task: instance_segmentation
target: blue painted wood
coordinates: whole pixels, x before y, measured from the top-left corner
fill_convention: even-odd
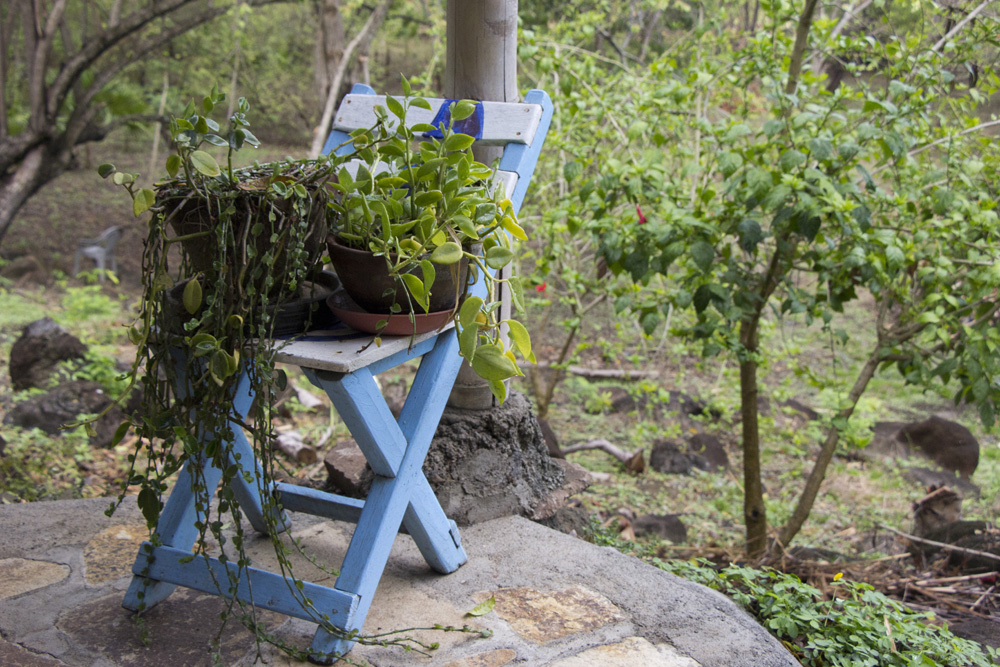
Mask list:
[[[430,339],[418,342],[409,349],[373,363],[367,366],[373,375],[378,375],[405,362],[420,358],[434,347],[437,338],[430,338]],[[443,334],[451,333],[454,336],[454,331],[450,329]]]
[[[190,551],[200,533],[195,526],[196,521],[204,519],[204,514],[196,511],[192,485],[196,482],[213,493],[222,478],[222,470],[201,458],[193,459],[186,463],[179,474],[173,491],[165,503],[157,524],[157,531],[163,544],[176,547]],[[124,608],[138,612],[152,607],[170,595],[176,586],[166,582],[159,582],[147,576],[134,576],[122,602]],[[248,378],[244,377],[238,384],[234,396],[234,413],[240,420],[246,414],[252,401],[250,394]],[[185,398],[192,389],[183,372],[185,365],[183,357],[178,353],[173,356],[178,377],[175,389],[180,398]],[[204,434],[202,438],[209,438],[212,434]]]
[[[192,553],[169,547],[154,547],[146,541],[141,546],[132,571],[139,572],[147,568],[156,579],[181,585],[211,594],[220,594],[228,599],[232,598],[287,615],[315,622],[327,621],[338,625],[349,624],[357,609],[357,597],[325,586],[304,582],[302,590],[298,589],[289,577],[250,567],[239,568],[234,562],[221,563],[218,559],[197,555],[187,562],[181,561],[192,557]],[[238,582],[234,591],[230,574]]]
[[[326,156],[337,147],[336,154],[341,155],[349,155],[353,150],[353,146],[349,142],[351,138],[349,134],[335,130],[330,133],[321,153]],[[372,95],[377,94],[375,90],[369,86],[359,83],[355,83],[351,90],[351,94],[365,94]]]
[[[369,370],[362,369],[333,381],[322,378],[322,374],[306,373],[311,381],[315,378],[317,385],[327,393],[376,475],[387,477],[393,477],[406,446],[406,442],[396,423]]]
[[[364,506],[364,501],[305,487],[301,487],[284,483],[278,483],[276,490],[280,503],[284,509],[346,522],[356,523]]]
[[[505,171],[510,171],[518,173],[519,179],[513,193],[507,193],[513,205],[515,213],[519,212],[528,188],[551,122],[553,111],[553,105],[551,99],[545,91],[532,88],[525,96],[524,103],[538,104],[543,108],[542,116],[532,145],[508,144],[501,159],[498,168]]]

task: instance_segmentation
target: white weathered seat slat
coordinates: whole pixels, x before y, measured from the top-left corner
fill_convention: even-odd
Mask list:
[[[537,104],[511,103],[483,101],[484,122],[481,138],[477,139],[478,143],[506,145],[510,143],[531,144],[542,117],[542,106]],[[376,119],[374,109],[376,105],[385,106],[386,95],[348,94],[343,100],[334,119],[333,128],[346,133],[372,127]],[[432,110],[411,106],[407,114],[408,124],[431,123],[445,100],[440,98],[427,98]],[[396,119],[389,113],[390,120]]]
[[[346,374],[372,365],[397,353],[405,351],[437,336],[441,332],[435,331],[414,336],[383,336],[380,345],[372,344],[372,335],[359,333],[347,328],[328,331],[313,331],[283,345],[277,353],[276,358],[278,362]],[[454,322],[449,322],[442,330],[454,328]]]

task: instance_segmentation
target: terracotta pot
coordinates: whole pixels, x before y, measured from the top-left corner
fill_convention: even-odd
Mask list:
[[[217,224],[217,216],[203,200],[193,198],[184,202],[181,208],[171,215],[170,223],[175,234],[182,237],[209,231],[206,235],[184,240],[180,243],[189,259],[192,273],[202,273],[208,276],[215,276],[215,264],[220,254],[214,229]],[[279,201],[274,207],[275,219],[269,222],[264,215],[249,218],[242,212],[257,210],[265,201],[257,192],[246,192],[237,197],[233,204],[236,211],[232,216],[233,229],[238,238],[246,233],[245,226],[261,221],[265,224],[259,238],[267,239],[288,227],[301,223],[288,201]],[[304,244],[308,264],[315,264],[320,257],[327,232],[327,209],[325,196],[318,196],[311,212]],[[249,258],[233,248],[228,252],[226,272],[233,276],[242,274],[243,265],[259,262],[261,257]],[[270,275],[285,275],[292,271],[292,260],[283,251],[279,251],[270,267]],[[256,286],[259,291],[266,287],[262,278]],[[258,250],[262,253],[267,243],[258,243]]]
[[[389,314],[393,304],[398,303],[406,312],[409,302],[404,284],[389,274],[386,258],[364,250],[357,250],[339,242],[336,236],[331,234],[327,238],[327,245],[331,261],[345,290],[357,305],[367,312]],[[468,258],[456,264],[450,265],[435,264],[435,279],[431,290],[429,313],[454,310],[459,296],[465,293],[468,282]],[[410,272],[423,280],[423,273],[418,266]]]

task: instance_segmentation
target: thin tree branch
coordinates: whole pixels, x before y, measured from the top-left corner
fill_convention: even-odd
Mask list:
[[[992,0],[984,0],[961,20],[932,47],[932,51],[939,52],[942,47],[946,44],[948,40],[960,31],[967,24],[992,2]]]
[[[331,82],[320,123],[315,132],[309,154],[312,159],[319,156],[330,130],[340,87],[344,77],[358,47],[368,39],[368,33],[373,33],[383,22],[391,4],[391,0],[385,0],[372,13],[360,31],[346,46],[340,62]]]
[[[900,531],[883,524],[878,524],[879,527],[906,539],[917,543],[935,547],[955,553],[983,558],[1000,562],[1000,555],[975,549],[965,548],[920,537]]]

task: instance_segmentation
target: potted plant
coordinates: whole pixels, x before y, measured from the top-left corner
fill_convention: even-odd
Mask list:
[[[521,374],[514,352],[533,362],[529,333],[521,322],[500,317],[499,285],[508,283],[516,310],[523,311],[517,277],[501,278],[497,272],[513,261],[512,243],[527,239],[501,186],[494,182],[492,168],[475,160],[471,152],[473,137],[454,131],[454,124],[475,112],[475,103],[467,100],[452,103],[449,123],[438,126],[406,123],[410,107],[431,108],[424,98],[412,97],[408,81],[402,79],[404,98],[386,97],[386,107],[376,107],[377,123],[373,128],[355,133],[353,164],[340,167],[333,188],[340,194],[331,205],[339,213],[328,241],[330,259],[354,301],[365,310],[385,317],[370,318],[373,333],[382,333],[394,317],[404,317],[416,333],[421,314],[444,314],[443,318],[428,318],[432,326],[453,319],[463,356],[488,383],[499,402],[505,400],[505,379]],[[487,297],[465,294],[468,286],[482,279]],[[511,347],[505,343],[501,330],[508,330]]]

